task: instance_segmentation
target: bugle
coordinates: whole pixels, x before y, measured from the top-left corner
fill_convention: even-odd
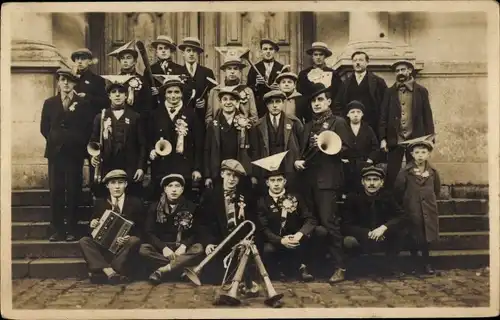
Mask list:
[[[204,266],[213,259],[213,257],[217,255],[231,239],[235,236],[238,231],[242,229],[245,224],[250,224],[251,230],[247,234],[242,240],[246,240],[250,239],[253,235],[255,231],[256,227],[254,223],[250,220],[246,220],[241,223],[215,248],[213,252],[208,255],[194,268],[188,267],[184,269],[186,276],[194,283],[199,286],[202,284],[199,278],[199,275]]]
[[[219,296],[216,300],[217,304],[222,304],[235,306],[241,304],[241,301],[238,297],[238,293],[241,281],[242,281],[245,269],[247,265],[251,251],[250,246],[244,246],[239,250],[242,250],[239,258],[239,262],[234,276],[231,281],[231,285],[229,290],[225,293],[219,295]],[[222,288],[224,288],[225,280],[223,280]]]
[[[172,151],[172,146],[170,142],[162,137],[156,142],[155,147],[155,152],[160,156],[165,156],[169,155]]]
[[[317,147],[310,148],[303,156],[303,159],[307,162],[309,161],[320,151],[325,154],[330,155],[334,155],[340,152],[342,146],[342,142],[340,137],[334,131],[327,130],[320,133],[317,138]]]
[[[87,146],[87,151],[88,153],[92,158],[97,157],[98,159],[98,163],[95,167],[94,174],[94,182],[96,183],[100,183],[102,174],[101,172],[102,162],[101,150],[103,143],[103,137],[105,110],[104,108],[101,112],[100,125],[99,142],[90,141]]]
[[[274,307],[279,307],[278,300],[279,302],[284,295],[282,293],[278,294],[274,288],[272,284],[268,273],[263,263],[257,248],[253,242],[250,246],[251,252],[255,261],[258,270],[264,282],[267,294],[267,298],[264,303],[269,306]]]

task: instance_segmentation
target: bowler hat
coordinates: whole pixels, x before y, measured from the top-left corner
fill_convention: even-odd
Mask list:
[[[219,92],[218,93],[218,98],[221,99],[223,95],[228,94],[232,96],[237,100],[241,100],[241,96],[240,95],[236,90],[232,90],[231,88],[225,87],[226,88],[221,88]]]
[[[246,176],[246,172],[242,164],[236,160],[234,159],[226,159],[228,160],[223,160],[221,164],[221,171],[224,170],[229,170],[234,172],[242,176]]]
[[[160,186],[163,187],[174,181],[176,181],[180,183],[184,188],[185,184],[185,180],[183,176],[179,174],[170,174],[164,177],[163,177],[160,183]]]
[[[71,55],[71,59],[73,62],[75,61],[77,57],[86,57],[84,58],[92,59],[93,57],[93,55],[91,51],[87,48],[82,48],[75,50]]]
[[[155,48],[160,44],[162,44],[166,45],[171,48],[172,51],[176,51],[176,47],[177,48],[174,42],[171,37],[164,35],[159,35],[156,40],[155,40],[151,42],[151,46]]]
[[[193,48],[199,52],[204,52],[204,50],[201,46],[201,42],[198,38],[194,37],[187,37],[183,39],[182,38],[182,43],[178,45],[178,48],[183,51],[188,47],[192,47]]]
[[[269,39],[265,38],[260,41],[260,47],[262,47],[262,45],[267,43],[268,44],[269,44],[273,46],[276,52],[280,51],[279,50],[279,45],[275,42]]]
[[[363,168],[361,171],[361,175],[362,177],[371,176],[377,176],[384,180],[385,176],[385,172],[383,168],[375,166],[370,166]]]
[[[116,170],[112,170],[105,175],[102,181],[104,182],[102,183],[106,183],[111,180],[118,179],[122,179],[126,180],[127,178],[127,174],[124,170],[118,169],[114,169]]]
[[[298,77],[295,73],[291,72],[283,72],[278,75],[275,80],[277,82],[275,83],[280,83],[281,80],[287,78],[293,79],[296,83],[298,79]]]
[[[311,89],[312,93],[309,97],[309,100],[311,100],[315,97],[321,94],[330,90],[330,87],[326,87],[323,83],[313,83],[312,87],[311,85],[312,91]]]
[[[63,67],[64,68],[59,68],[56,72],[56,74],[60,76],[62,75],[69,79],[71,81],[76,83],[79,79],[79,76],[73,73],[70,69]]]
[[[286,99],[286,95],[280,90],[272,90],[268,92],[263,96],[263,102],[265,103],[272,98],[280,98],[284,100]]]
[[[404,59],[403,60],[399,60],[392,64],[391,67],[392,70],[396,70],[395,69],[398,65],[403,64],[410,68],[414,70],[415,69],[413,63],[411,61]]]
[[[318,50],[324,52],[326,57],[330,57],[332,55],[332,51],[329,49],[327,44],[323,42],[314,42],[311,47],[312,48],[307,49],[306,52],[308,55],[312,55],[314,51]]]
[[[346,113],[349,113],[350,110],[357,109],[361,110],[363,112],[365,111],[365,107],[363,103],[357,100],[353,100],[347,104],[346,109]]]

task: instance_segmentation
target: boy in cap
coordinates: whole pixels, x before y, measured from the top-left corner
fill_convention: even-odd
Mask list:
[[[314,42],[311,48],[307,49],[306,53],[311,56],[313,65],[299,72],[297,84],[297,89],[303,96],[310,96],[314,91],[313,85],[320,82],[329,88],[331,99],[335,99],[342,84],[342,80],[336,71],[329,67],[327,67],[325,59],[331,56],[332,54],[326,43],[320,42]],[[341,110],[335,108],[334,103],[330,107],[336,116],[343,116]]]
[[[397,177],[394,188],[397,195],[403,200],[403,207],[409,216],[410,223],[409,230],[413,246],[411,253],[416,259],[417,251],[421,252],[422,257],[420,262],[416,261],[416,265],[422,267],[424,273],[430,274],[434,274],[435,271],[430,264],[429,257],[430,245],[439,239],[439,218],[437,202],[437,197],[439,196],[441,184],[438,171],[430,164],[428,160],[434,146],[430,139],[422,138],[409,145],[408,149],[410,150],[413,160],[408,163],[400,172]]]
[[[207,128],[204,147],[203,175],[205,179],[205,186],[210,188],[220,175],[221,161],[228,159],[237,159],[243,166],[248,174],[253,185],[257,184],[257,179],[251,173],[251,160],[258,158],[258,135],[256,129],[251,127],[251,121],[244,114],[240,112],[240,97],[239,93],[229,88],[225,88],[216,91],[220,100],[221,108],[214,120],[209,123]],[[246,188],[250,187],[248,177],[242,183]]]
[[[62,68],[57,70],[57,85],[59,92],[56,96],[46,99],[43,105],[40,126],[40,131],[46,141],[44,157],[48,159],[48,173],[52,219],[51,224],[55,232],[50,236],[49,241],[59,241],[63,240],[72,241],[76,240],[74,233],[77,225],[76,211],[78,206],[79,193],[81,192],[83,173],[82,174],[83,162],[87,155],[86,148],[92,129],[93,111],[86,101],[73,91],[79,79],[70,69]],[[67,225],[63,222],[67,218]]]
[[[346,156],[347,161],[344,167],[345,171],[344,174],[346,178],[345,185],[345,189],[347,193],[359,191],[361,190],[361,186],[359,182],[362,179],[360,174],[363,167],[378,162],[379,144],[375,134],[371,127],[364,121],[364,117],[365,107],[360,101],[354,100],[346,105],[347,118],[349,119],[349,145],[352,146]]]
[[[259,198],[257,205],[257,215],[261,226],[262,236],[264,242],[263,251],[264,259],[269,262],[287,275],[294,273],[303,281],[312,281],[313,277],[307,270],[305,263],[310,238],[317,223],[315,218],[299,195],[289,192],[286,187],[287,181],[284,171],[280,169],[284,155],[278,154],[252,162],[265,169],[265,177],[268,194]]]
[[[271,90],[270,86],[275,83],[276,78],[283,70],[284,65],[274,59],[279,49],[279,45],[275,42],[269,39],[262,39],[260,42],[261,56],[262,60],[256,63],[255,66],[259,72],[258,74],[253,68],[250,68],[247,77],[247,85],[253,90],[257,104],[257,110],[259,118],[263,117],[267,110],[264,102],[263,104],[263,96]]]
[[[97,64],[97,59],[93,58],[92,52],[86,48],[82,48],[75,51],[71,54],[71,59],[75,64],[77,72],[79,76],[78,82],[74,89],[78,93],[76,94],[88,102],[89,106],[94,110],[94,114],[96,114],[101,110],[109,107],[109,100],[105,88],[105,80],[101,76],[94,74],[90,68],[93,65]]]
[[[163,191],[159,200],[151,204],[148,211],[145,226],[145,243],[141,245],[139,253],[147,262],[150,270],[154,270],[149,277],[149,281],[154,284],[159,284],[167,273],[186,265],[191,262],[203,253],[203,249],[202,245],[198,243],[194,244],[195,236],[194,232],[196,221],[195,213],[196,205],[192,202],[186,199],[183,195],[186,182],[181,174],[168,174],[161,180],[160,185]]]
[[[221,107],[220,99],[218,97],[222,88],[229,88],[238,92],[240,96],[239,109],[251,122],[252,126],[257,122],[258,116],[256,102],[254,94],[250,87],[242,84],[242,71],[246,66],[239,57],[239,48],[231,48],[225,53],[224,62],[219,68],[224,72],[225,77],[224,81],[224,85],[216,87],[212,89],[209,96],[206,116],[205,121],[207,125],[217,116]]]
[[[203,124],[196,115],[194,110],[186,105],[182,95],[184,85],[178,77],[173,76],[160,87],[161,97],[165,99],[163,105],[153,111],[149,121],[148,130],[147,149],[151,163],[151,171],[153,187],[153,199],[157,200],[161,193],[159,188],[161,179],[166,175],[173,173],[177,173],[182,175],[186,183],[186,188],[190,191],[194,183],[201,182],[202,177],[203,145],[204,141],[203,132]],[[171,145],[172,149],[170,154],[163,156],[158,155],[155,149],[156,143],[162,139],[167,140]],[[190,192],[186,196],[191,197]]]
[[[127,191],[132,194],[138,197],[142,197],[142,182],[146,168],[146,141],[144,131],[140,115],[131,108],[126,102],[127,88],[126,82],[131,76],[109,76],[113,82],[106,88],[111,102],[110,108],[95,116],[93,129],[90,141],[96,143],[103,142],[100,151],[100,155],[91,158],[91,163],[94,168],[101,162],[101,170],[103,176],[113,169],[121,169],[125,171],[130,179]],[[96,196],[102,196],[101,192],[97,188],[96,192]]]
[[[118,284],[128,281],[128,276],[132,276],[137,267],[138,253],[141,242],[141,238],[143,229],[143,214],[144,208],[141,200],[135,197],[126,195],[125,190],[127,187],[127,175],[125,171],[121,170],[112,170],[104,177],[103,182],[108,190],[109,196],[105,199],[98,199],[93,209],[93,213],[90,223],[90,228],[94,229],[102,223],[101,218],[106,210],[111,210],[126,219],[135,223],[127,236],[116,238],[121,248],[114,254],[102,247],[89,236],[81,238],[79,242],[81,249],[89,270],[89,276],[92,283],[99,282],[105,275],[104,279],[111,284]]]
[[[255,209],[253,200],[249,193],[240,184],[240,180],[247,175],[246,171],[241,163],[234,159],[228,159],[221,162],[220,173],[222,181],[218,183],[211,189],[206,189],[201,199],[200,205],[197,210],[197,215],[200,219],[200,227],[198,233],[200,241],[205,249],[206,256],[211,254],[222,241],[245,220],[249,220],[256,223]],[[211,274],[217,274],[216,270],[221,270],[222,260],[230,251],[233,246],[236,245],[249,230],[244,228],[237,234],[233,238],[215,258],[216,263],[211,264],[214,268]],[[247,289],[253,294],[257,294],[259,290],[259,286],[254,282],[251,281],[251,274],[245,271],[245,281]]]
[[[383,189],[385,175],[384,168],[377,166],[370,166],[361,169],[361,184],[364,190],[348,194],[343,206],[342,225],[342,230],[344,237],[344,247],[353,250],[360,247],[363,252],[368,253],[373,253],[382,249],[386,252],[387,260],[385,267],[390,269],[393,275],[400,275],[396,262],[400,250],[403,237],[403,231],[408,216],[399,204],[392,193]]]
[[[276,78],[276,83],[278,83],[280,90],[285,94],[286,98],[284,102],[284,106],[283,110],[286,115],[290,117],[296,117],[303,123],[309,122],[311,118],[311,113],[310,109],[307,104],[307,99],[300,93],[296,89],[296,84],[298,77],[295,73],[291,72],[284,72],[279,74]]]
[[[201,41],[195,37],[187,37],[182,39],[182,43],[178,46],[182,53],[185,65],[181,66],[180,74],[185,75],[187,79],[184,92],[186,97],[189,98],[192,96],[193,89],[195,94],[193,100],[195,103],[195,107],[196,113],[201,123],[204,123],[207,109],[207,100],[209,92],[216,85],[208,79],[215,81],[214,71],[199,64],[199,59],[204,50],[201,45]]]
[[[284,160],[284,169],[289,185],[293,188],[295,185],[295,176],[294,161],[300,157],[301,148],[300,144],[303,131],[303,124],[295,117],[290,117],[283,112],[285,96],[284,93],[278,90],[272,90],[264,95],[263,100],[267,107],[268,111],[258,122],[256,127],[259,132],[259,143],[260,149],[259,153],[260,157],[266,157],[283,152],[288,151]],[[263,178],[261,181],[264,182]]]
[[[387,153],[387,175],[385,183],[385,187],[392,188],[397,175],[401,168],[403,157],[406,156],[406,163],[410,162],[411,156],[404,146],[405,141],[414,139],[423,136],[435,133],[432,110],[429,101],[429,95],[427,89],[415,81],[413,74],[415,69],[412,63],[406,60],[401,60],[394,63],[392,67],[396,75],[396,81],[393,86],[387,89],[382,105],[379,123],[379,138],[381,141],[381,148]]]
[[[309,206],[317,216],[319,224],[329,232],[326,238],[328,248],[335,264],[335,272],[328,281],[332,284],[344,280],[345,267],[342,249],[342,237],[340,231],[340,219],[337,209],[338,194],[343,186],[343,171],[341,159],[345,159],[349,149],[348,141],[349,129],[344,118],[333,115],[330,106],[332,102],[330,87],[325,87],[321,82],[313,85],[314,91],[311,96],[311,105],[313,113],[313,120],[305,125],[301,146],[303,156],[313,154],[305,159],[296,160],[294,164],[296,169],[303,172],[300,176],[303,180],[303,190],[308,194]],[[319,151],[317,136],[326,130],[335,132],[340,139],[339,144],[339,152],[331,155]]]

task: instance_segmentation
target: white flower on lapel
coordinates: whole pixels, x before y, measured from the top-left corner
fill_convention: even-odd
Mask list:
[[[322,126],[323,126],[324,129],[328,129],[328,123],[326,122],[324,122]]]
[[[69,110],[73,112],[74,110],[75,112],[75,108],[77,104],[77,102],[73,102],[69,107]]]
[[[286,129],[290,129],[288,130],[292,129],[292,125],[290,124],[286,124]]]
[[[129,118],[125,118],[125,122],[126,124],[130,124],[130,122]]]
[[[89,84],[91,83],[87,80],[83,81],[86,83],[84,84]]]
[[[213,124],[214,126],[218,126],[218,121],[217,120],[213,120]]]
[[[186,116],[184,115],[181,116],[182,119],[186,119]]]

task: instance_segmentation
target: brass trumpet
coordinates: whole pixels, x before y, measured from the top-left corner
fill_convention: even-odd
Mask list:
[[[320,133],[317,138],[317,148],[310,148],[303,156],[305,163],[309,161],[320,151],[328,155],[334,155],[340,152],[342,146],[342,142],[340,137],[334,131],[327,130]]]
[[[213,259],[213,257],[217,255],[222,249],[235,235],[240,229],[242,229],[245,224],[250,224],[251,230],[247,234],[241,241],[250,239],[253,235],[255,231],[256,227],[254,223],[249,220],[245,220],[236,227],[221,243],[217,246],[213,252],[208,255],[194,268],[188,267],[184,269],[186,276],[195,284],[199,286],[202,284],[199,278],[199,275],[205,265]]]
[[[102,174],[101,171],[102,158],[100,157],[101,153],[101,149],[103,144],[103,130],[105,113],[105,109],[102,109],[101,113],[100,126],[100,131],[99,142],[95,142],[93,141],[89,142],[87,146],[87,150],[88,154],[92,157],[99,157],[99,162],[95,168],[94,173],[94,182],[96,183],[100,183]]]
[[[172,151],[172,146],[170,142],[162,137],[156,142],[155,147],[155,152],[160,156],[165,156],[169,155]]]

